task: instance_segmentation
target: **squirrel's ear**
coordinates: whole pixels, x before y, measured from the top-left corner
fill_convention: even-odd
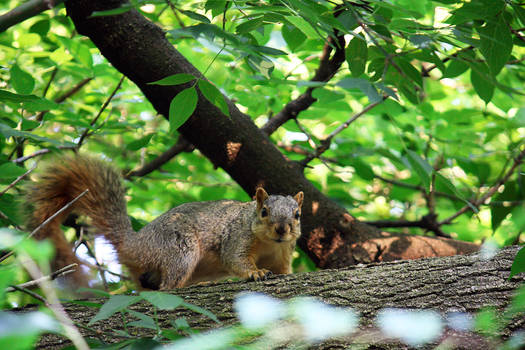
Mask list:
[[[268,198],[268,194],[267,193],[262,187],[258,187],[256,191],[256,195],[255,195],[257,203],[257,208],[260,209],[264,206],[263,205],[264,201]]]
[[[303,201],[304,197],[304,193],[301,191],[297,193],[294,197],[295,201],[299,204],[298,205],[300,209],[302,206]]]

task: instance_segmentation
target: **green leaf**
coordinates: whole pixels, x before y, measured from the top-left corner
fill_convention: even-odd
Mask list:
[[[348,78],[344,79],[335,84],[338,86],[348,90],[357,89],[361,90],[369,99],[369,103],[374,103],[380,101],[382,97],[378,93],[374,86],[366,79],[358,78]]]
[[[462,74],[467,70],[469,69],[469,65],[463,61],[459,59],[456,59],[452,58],[451,62],[447,66],[443,75],[443,78],[454,78]]]
[[[186,122],[193,113],[197,105],[198,97],[195,87],[190,87],[178,93],[173,99],[170,104],[169,111],[170,132],[173,132]]]
[[[125,309],[129,306],[138,302],[144,299],[140,296],[116,295],[112,295],[104,304],[100,309],[98,313],[89,321],[88,325],[91,325],[101,320],[107,319],[116,313]]]
[[[511,267],[511,271],[509,277],[509,279],[516,275],[520,273],[525,272],[525,246],[524,246],[520,248],[520,249],[517,253],[514,259],[513,263]]]
[[[281,50],[276,49],[271,47],[265,46],[255,46],[251,45],[253,46],[249,46],[259,53],[265,55],[273,55],[278,56],[283,55],[287,55],[287,53]]]
[[[394,60],[400,67],[407,77],[413,79],[411,80],[420,86],[423,86],[423,82],[421,74],[421,72],[414,67],[409,61],[403,58],[398,58]]]
[[[133,151],[136,151],[146,146],[150,141],[154,134],[150,134],[140,138],[142,139],[135,140],[126,145],[126,149]]]
[[[422,158],[415,152],[411,150],[407,150],[407,159],[410,165],[410,167],[419,177],[422,182],[424,187],[427,192],[430,187],[431,176],[434,169]]]
[[[0,180],[6,180],[9,182],[16,179],[19,176],[25,173],[27,170],[10,162],[6,162],[6,163],[0,165]]]
[[[305,34],[295,26],[290,24],[284,23],[281,30],[282,35],[288,46],[291,51],[293,52],[304,43],[307,38]]]
[[[207,24],[211,23],[209,19],[205,16],[192,11],[185,10],[181,10],[179,11],[190,18],[198,21],[203,23],[207,23]]]
[[[129,327],[130,326],[145,328],[156,330],[158,329],[158,328],[153,318],[145,314],[131,310],[127,310],[128,314],[135,317],[139,319],[138,321],[133,321],[128,323]]]
[[[88,18],[98,17],[105,16],[110,16],[117,15],[128,12],[129,11],[133,8],[133,6],[128,4],[125,4],[120,7],[114,9],[102,11],[94,11]]]
[[[160,292],[155,292],[145,291],[140,293],[140,296],[146,300],[159,309],[164,310],[173,310],[183,304],[183,300],[179,297],[168,293]]]
[[[476,315],[475,319],[475,323],[476,329],[480,331],[483,334],[487,336],[494,336],[498,334],[501,329],[502,329],[503,325],[496,312],[495,308],[486,308],[481,311]]]
[[[11,68],[10,73],[11,77],[10,82],[13,87],[17,93],[25,95],[31,94],[34,89],[35,85],[35,81],[32,76],[28,73],[19,68],[18,64],[14,64]]]
[[[501,70],[510,58],[513,46],[512,37],[509,26],[506,22],[503,14],[499,14],[498,16],[487,21],[485,26],[477,28],[477,30],[480,36],[480,50],[485,58],[493,76],[496,76]]]
[[[252,31],[253,30],[260,28],[260,27],[263,23],[263,16],[260,16],[246,21],[240,24],[236,27],[236,32],[240,34],[244,34]]]
[[[358,158],[355,158],[351,160],[350,159],[349,163],[355,170],[357,175],[360,177],[364,180],[368,181],[372,181],[375,177],[375,175],[370,165],[367,163]]]
[[[318,38],[319,36],[318,34],[312,26],[304,19],[302,17],[291,16],[285,18],[302,32],[307,38]]]
[[[525,206],[522,205],[517,207],[512,210],[512,221],[515,227],[518,232],[521,232],[525,230]]]
[[[448,19],[447,19],[446,23],[453,24],[458,24],[474,20],[484,20],[493,16],[501,11],[505,6],[505,2],[501,0],[475,0],[468,2],[464,2],[462,7],[454,11],[452,16]]]
[[[199,89],[205,98],[212,103],[221,110],[221,112],[227,116],[229,116],[229,111],[228,106],[224,97],[224,96],[217,87],[208,81],[203,79],[199,79],[198,84]]]
[[[161,85],[166,86],[183,84],[191,81],[195,79],[194,75],[183,73],[179,73],[181,74],[177,74],[171,75],[157,81],[151,82],[147,84],[154,85]]]
[[[183,302],[181,306],[185,307],[185,308],[208,317],[209,318],[217,323],[221,323],[220,322],[216,316],[216,315],[209,311],[196,305],[184,302]]]
[[[485,63],[471,63],[471,82],[476,92],[481,99],[487,104],[490,102],[493,96],[495,87],[493,81],[490,76],[489,69]]]
[[[357,77],[364,73],[368,56],[368,50],[366,41],[360,36],[356,35],[350,42],[347,47],[345,52],[346,60],[348,63],[352,76]]]

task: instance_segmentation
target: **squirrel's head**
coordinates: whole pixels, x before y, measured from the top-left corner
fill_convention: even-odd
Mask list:
[[[278,243],[295,241],[300,235],[300,224],[301,208],[304,197],[303,191],[297,193],[294,197],[290,196],[273,195],[269,196],[263,188],[259,187],[256,192],[255,198],[257,206],[256,209],[259,224],[256,234],[260,239],[274,241]]]

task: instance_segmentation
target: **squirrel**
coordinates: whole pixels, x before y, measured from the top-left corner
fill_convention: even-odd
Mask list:
[[[88,191],[70,207],[38,231],[34,238],[41,239],[49,238],[55,246],[56,254],[53,263],[53,269],[73,263],[79,263],[71,245],[65,238],[60,226],[70,213],[89,216],[98,233],[104,235],[115,248],[120,262],[127,267],[134,282],[141,289],[173,289],[200,282],[235,276],[245,279],[263,280],[273,273],[278,274],[291,274],[291,259],[300,231],[301,208],[304,196],[302,191],[293,196],[270,195],[261,187],[257,188],[254,200],[250,202],[227,200],[185,203],[166,212],[138,231],[134,231],[127,213],[125,194],[121,175],[107,162],[84,155],[73,155],[60,158],[48,164],[35,182],[31,182],[26,189],[26,201],[29,205],[27,227],[32,230],[87,189]],[[87,278],[81,270],[77,269],[71,282],[78,286],[87,286]]]

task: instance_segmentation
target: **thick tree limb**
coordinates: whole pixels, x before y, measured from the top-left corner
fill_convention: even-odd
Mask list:
[[[525,282],[524,274],[517,275],[508,281],[510,267],[519,247],[509,247],[502,250],[490,259],[483,258],[481,254],[396,262],[355,267],[338,270],[327,270],[276,277],[263,282],[233,282],[185,288],[173,291],[186,301],[205,308],[213,312],[225,326],[237,322],[231,303],[239,293],[247,291],[261,292],[282,299],[287,299],[299,296],[312,295],[329,304],[357,309],[361,317],[361,329],[372,327],[377,313],[384,308],[432,309],[443,315],[449,312],[474,313],[489,305],[501,311],[508,306],[516,288]],[[170,320],[185,316],[191,326],[200,329],[214,328],[219,325],[205,317],[180,308],[172,312],[156,312],[159,322],[164,327],[169,327]],[[123,329],[120,317],[114,317],[94,324],[92,328],[108,342],[114,342],[118,340],[110,335],[114,330]],[[64,308],[73,320],[85,325],[100,309],[65,303]],[[56,348],[64,345],[64,340],[54,335],[46,335],[40,340],[39,347]],[[517,330],[523,330],[525,325],[525,317],[520,317],[511,321],[499,335],[506,336]],[[349,338],[334,340],[319,345],[319,349],[326,349],[332,346],[339,348],[347,348],[355,338]],[[152,315],[153,311],[150,305],[144,303],[130,307],[134,310]],[[373,348],[382,349],[397,348],[388,343],[380,342]],[[89,331],[82,329],[83,335],[90,335]],[[140,331],[142,336],[152,333]]]
[[[300,190],[306,194],[303,206],[301,247],[320,267],[335,267],[358,263],[360,254],[354,254],[355,250],[361,251],[365,249],[364,245],[368,240],[385,238],[385,234],[356,220],[337,204],[324,196],[304,177],[301,167],[285,158],[282,154],[259,128],[231,102],[227,100],[231,118],[224,116],[219,109],[200,95],[196,109],[191,117],[179,128],[179,132],[217,166],[223,168],[248,194],[253,195],[256,187],[262,185],[272,194],[293,194]],[[112,64],[138,86],[160,114],[168,117],[170,101],[188,85],[164,86],[147,84],[173,74],[187,73],[203,79],[202,74],[175,49],[172,43],[167,40],[163,31],[134,10],[118,15],[103,17],[89,17],[93,11],[100,11],[118,7],[124,2],[117,0],[68,0],[66,8],[80,34],[87,35]],[[408,244],[403,252],[399,251],[399,255],[407,255],[413,258],[422,257],[421,253]],[[465,244],[458,247],[452,254],[471,252],[477,249],[476,245]],[[453,246],[441,240],[434,240],[435,245]],[[409,241],[413,238],[402,238]]]

